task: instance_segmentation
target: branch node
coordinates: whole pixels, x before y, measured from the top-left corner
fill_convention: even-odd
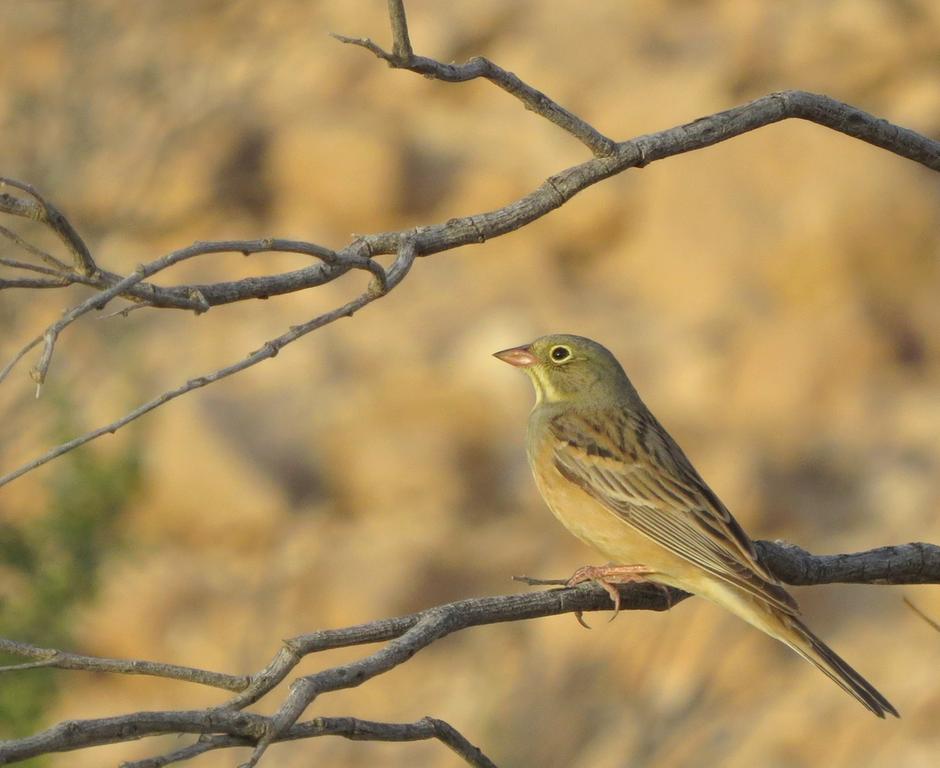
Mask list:
[[[351,37],[336,33],[330,33],[331,36],[343,43],[353,45],[367,49],[379,58],[387,62],[390,67],[396,68],[398,65],[394,54],[387,52],[369,38],[359,38]]]
[[[476,220],[476,218],[473,214],[467,217],[467,220],[473,228],[476,233],[478,243],[483,243],[487,240],[484,232]]]
[[[194,302],[193,313],[199,315],[208,311],[212,307],[201,290],[197,288],[191,288],[188,293],[189,298]]]
[[[567,198],[558,187],[556,182],[555,177],[549,177],[546,181],[546,185],[555,193],[556,199],[555,207],[560,207],[566,202]]]
[[[409,35],[405,10],[402,0],[388,0],[388,9],[393,39],[393,54],[398,61],[405,65],[410,62],[413,56],[413,51]]]

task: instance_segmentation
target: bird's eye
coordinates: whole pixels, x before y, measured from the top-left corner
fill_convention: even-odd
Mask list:
[[[566,347],[562,346],[554,346],[550,352],[550,355],[553,361],[557,362],[561,362],[569,358],[571,354],[570,350]]]

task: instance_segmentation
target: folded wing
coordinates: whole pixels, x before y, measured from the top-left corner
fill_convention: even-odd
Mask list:
[[[800,614],[797,604],[759,560],[751,541],[728,510],[702,479],[673,439],[648,411],[642,414],[618,410],[614,413],[588,414],[568,411],[551,419],[549,427],[555,439],[554,460],[556,468],[568,480],[578,485],[610,511],[663,547],[792,616]]]

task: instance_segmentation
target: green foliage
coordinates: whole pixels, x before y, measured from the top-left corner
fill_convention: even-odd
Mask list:
[[[49,475],[53,499],[43,514],[20,524],[7,522],[13,515],[4,515],[0,525],[0,571],[16,585],[9,600],[0,604],[0,636],[48,647],[69,647],[73,610],[94,595],[98,570],[104,558],[120,544],[117,523],[140,481],[139,453],[136,446],[116,458],[103,458],[90,449],[78,450],[56,460]],[[47,668],[4,674],[0,688],[0,737],[10,738],[24,735],[36,729],[53,698],[62,673]],[[59,403],[62,421],[68,420],[69,403]],[[0,656],[0,664],[21,663],[24,659]],[[75,433],[64,423],[62,433]]]

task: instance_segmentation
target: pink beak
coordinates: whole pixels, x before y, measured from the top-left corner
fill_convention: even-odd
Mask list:
[[[523,368],[536,364],[538,360],[531,352],[528,345],[504,350],[494,353],[494,357],[513,366]]]

